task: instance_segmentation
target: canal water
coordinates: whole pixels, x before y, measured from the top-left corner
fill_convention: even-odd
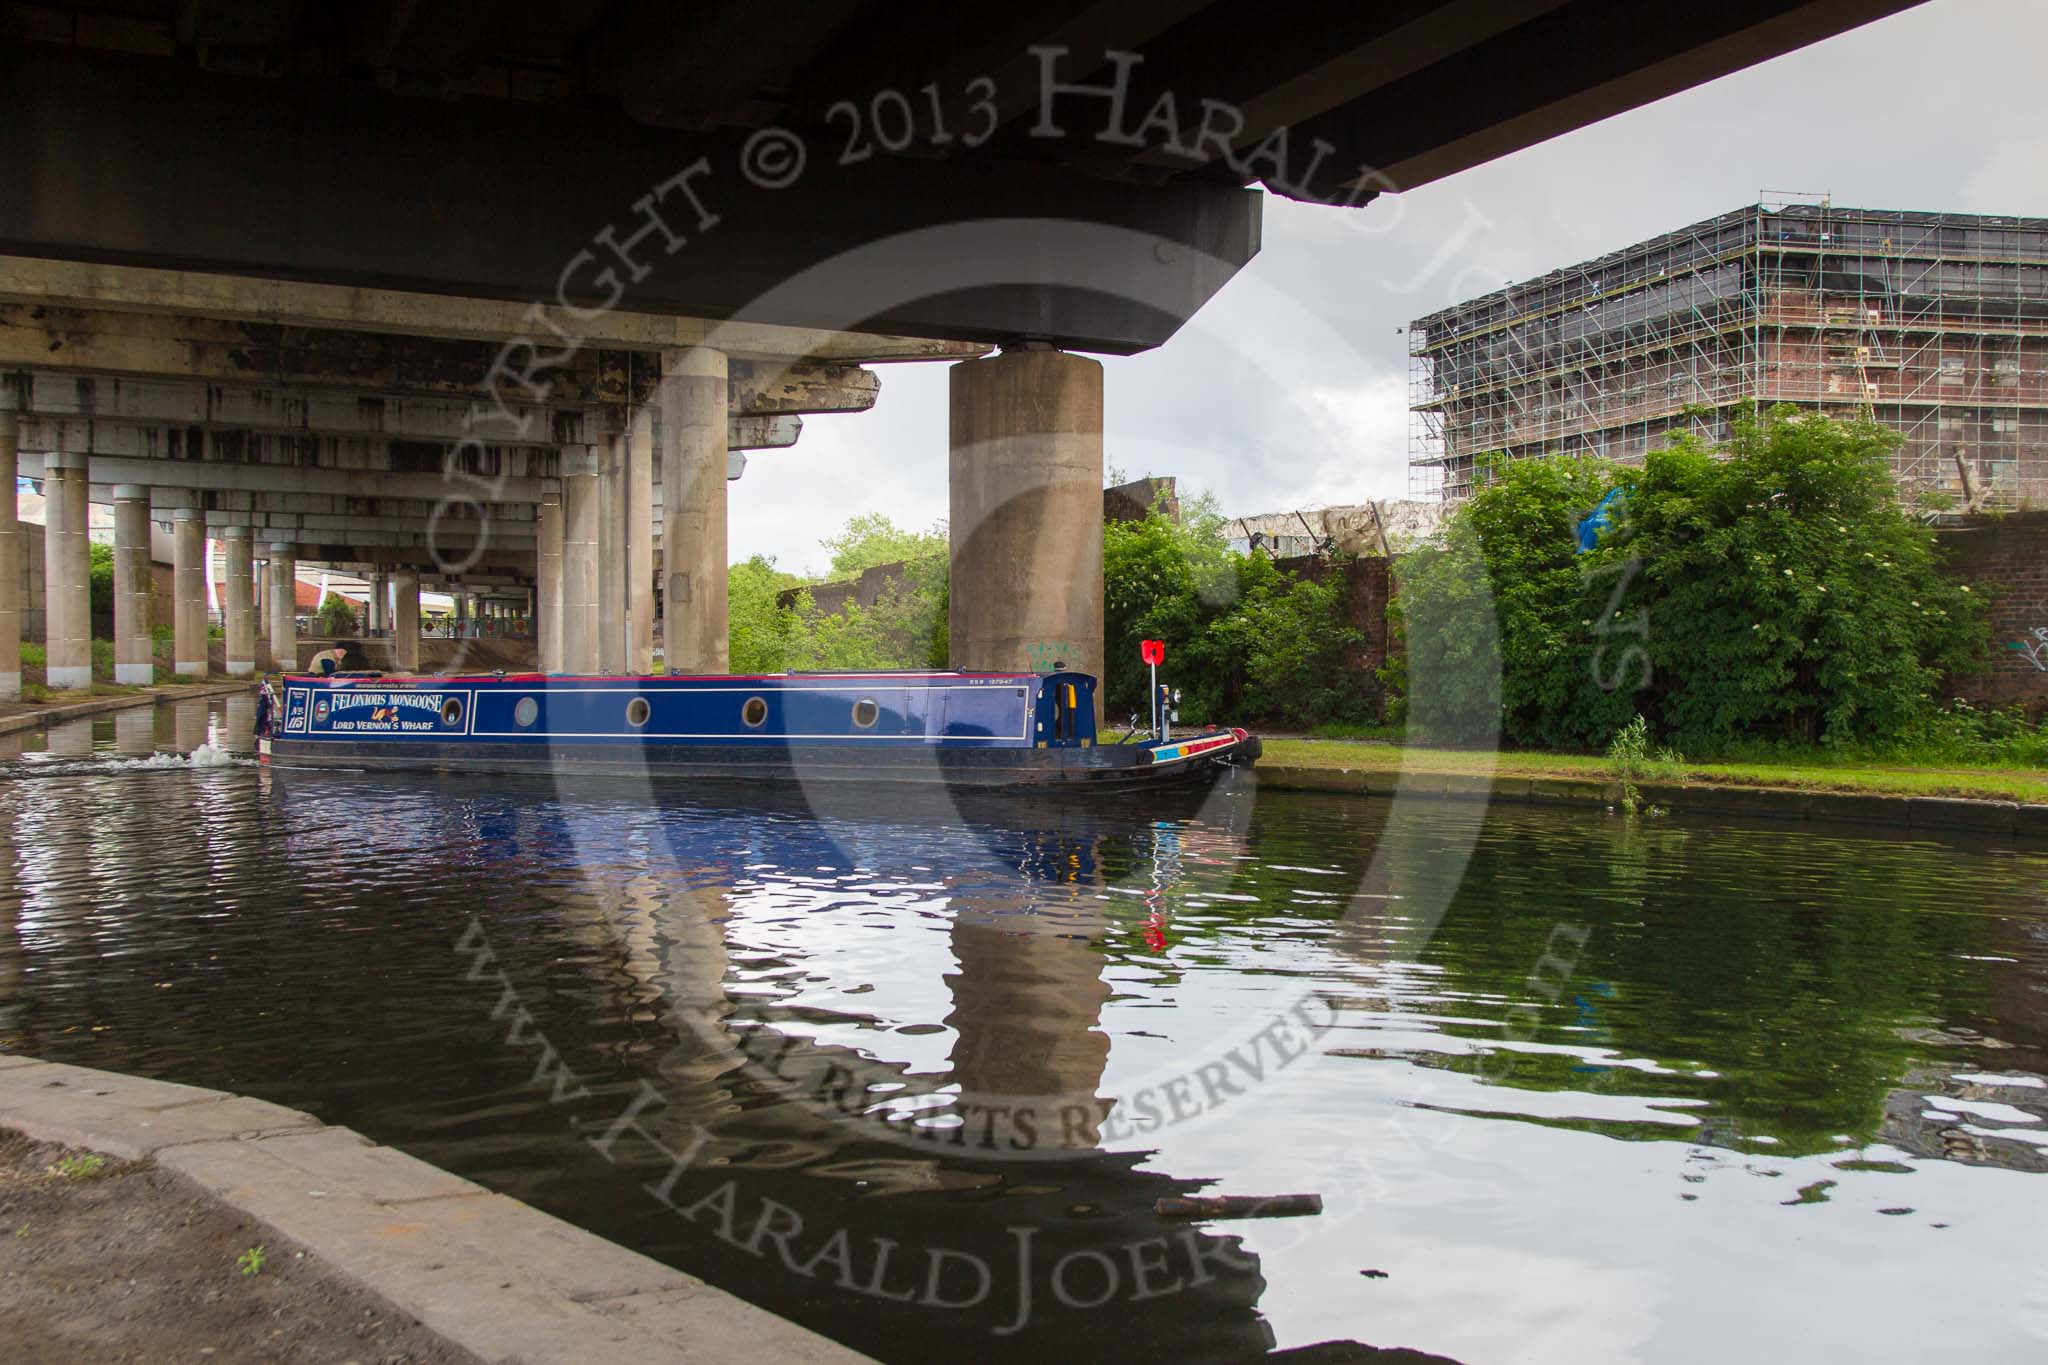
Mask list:
[[[268,771],[249,762],[250,707],[240,698],[126,712],[12,743],[0,773],[0,1049],[254,1094],[342,1123],[680,1267],[884,1359],[1223,1361],[1339,1339],[1472,1361],[2048,1359],[2048,852],[1880,832],[1259,792],[1249,783],[1192,799],[930,800]],[[1163,1198],[1319,1194],[1318,1215],[1203,1223],[1160,1213]]]

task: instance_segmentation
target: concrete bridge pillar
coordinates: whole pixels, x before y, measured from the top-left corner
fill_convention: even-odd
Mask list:
[[[252,533],[249,527],[227,527],[223,537],[226,581],[224,593],[225,668],[229,677],[250,677],[256,672],[256,607]]]
[[[563,671],[574,674],[593,674],[599,671],[599,583],[598,538],[601,516],[601,499],[597,453],[588,447],[565,447],[561,460],[563,491],[562,606]]]
[[[300,667],[296,621],[296,561],[294,545],[278,543],[271,546],[270,561],[270,624],[269,638],[274,666],[281,671],[297,671]]]
[[[125,685],[149,685],[154,675],[151,617],[155,596],[154,571],[151,552],[150,490],[147,486],[126,484],[114,487],[114,644],[115,682]]]
[[[388,593],[386,576],[380,573],[373,573],[366,576],[366,603],[362,626],[364,633],[373,637],[388,628],[385,618]]]
[[[204,678],[208,671],[208,628],[205,585],[206,526],[204,513],[200,508],[177,508],[172,515],[174,570],[174,662],[177,675]]]
[[[562,562],[563,558],[563,510],[561,492],[551,489],[542,492],[536,515],[536,585],[534,593],[538,667],[544,673],[563,672]]]
[[[1101,1014],[1113,991],[1102,975],[1103,957],[1090,940],[1107,930],[1107,917],[1091,912],[1080,899],[1057,908],[1078,914],[985,912],[970,898],[953,902],[950,943],[958,971],[947,975],[953,1007],[944,1022],[956,1032],[949,1062],[974,1135],[1004,1150],[1012,1144],[1039,1149],[1083,1151],[1099,1146],[1103,1107],[1099,1095],[1111,1042],[1101,1027]],[[1018,1132],[1018,1099],[1028,1100],[1033,1122]]]
[[[18,700],[21,690],[20,645],[21,641],[22,555],[18,518],[18,498],[15,490],[19,464],[18,439],[18,415],[11,410],[0,410],[0,465],[8,481],[8,492],[0,503],[0,700]]]
[[[419,576],[417,569],[402,569],[393,574],[393,592],[395,600],[392,625],[394,667],[400,672],[413,673],[419,671],[420,639],[420,609]]]
[[[271,577],[267,546],[257,551],[259,557],[255,571],[255,633],[260,662],[267,656],[269,636],[269,606]]]
[[[629,440],[616,423],[599,446],[600,521],[597,536],[599,591],[598,642],[599,670],[608,676],[627,672],[628,622],[627,538],[628,534],[628,478]]]
[[[653,492],[656,452],[654,447],[653,408],[644,406],[633,411],[627,431],[626,496],[627,671],[641,676],[653,671],[655,581]]]
[[[89,511],[88,459],[83,453],[49,452],[45,459],[44,491],[46,502],[45,555],[46,639],[46,677],[51,688],[87,688],[91,685]]]
[[[1056,662],[1100,676],[1104,661],[1102,502],[1103,466],[1103,394],[1101,365],[1093,359],[1050,350],[1010,350],[996,356],[957,363],[950,371],[949,507],[950,513],[950,651],[953,668],[985,671],[1046,670]]]
[[[660,385],[663,507],[662,548],[666,578],[662,603],[665,667],[671,673],[723,673],[728,671],[727,505],[728,364],[725,354],[702,347],[663,353]]]

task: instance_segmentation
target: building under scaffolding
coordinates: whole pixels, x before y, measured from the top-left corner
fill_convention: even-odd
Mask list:
[[[1894,470],[1906,494],[1943,493],[1968,506],[2048,504],[2048,220],[1848,209],[1817,202],[1764,202],[1453,307],[1410,324],[1412,453],[1416,490],[1465,497],[1491,457],[1574,452],[1633,461],[1682,430],[1722,438],[1738,410],[1787,403],[1840,416],[1868,413],[1903,434]]]

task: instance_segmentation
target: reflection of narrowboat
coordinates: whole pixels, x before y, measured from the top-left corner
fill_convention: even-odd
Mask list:
[[[260,752],[278,766],[490,772],[626,772],[708,779],[940,783],[965,786],[1128,785],[1202,780],[1257,759],[1260,742],[1241,728],[1172,735],[1169,695],[1158,691],[1152,732],[1098,742],[1094,677],[1069,670],[1045,674],[913,673],[578,677],[535,674],[458,676],[288,675],[278,719]]]

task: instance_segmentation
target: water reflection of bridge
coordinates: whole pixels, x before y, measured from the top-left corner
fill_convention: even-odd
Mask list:
[[[814,1323],[871,1349],[907,1331],[902,1291],[920,1283],[918,1331],[1041,1355],[1061,1342],[1142,1341],[1165,1358],[1236,1360],[1268,1350],[1272,1336],[1254,1308],[1264,1287],[1256,1260],[1231,1239],[1158,1218],[1153,1201],[1197,1190],[1203,1182],[1141,1169],[1150,1154],[1105,1152],[1100,1125],[1117,1101],[1101,1094],[1111,1044],[1100,1023],[1110,993],[1101,941],[1128,909],[1101,896],[1103,862],[1147,866],[1152,830],[1063,812],[1035,812],[1030,835],[980,829],[937,812],[895,810],[884,829],[826,822],[813,850],[778,848],[782,865],[853,860],[889,879],[885,848],[906,824],[921,828],[901,845],[929,849],[936,833],[954,853],[929,894],[946,915],[950,1045],[941,1066],[890,1053],[898,1021],[803,1003],[801,986],[761,990],[777,949],[750,939],[748,877],[731,860],[676,847],[655,862],[664,874],[628,878],[607,908],[623,968],[661,1015],[673,1038],[649,1076],[663,1103],[636,1117],[648,1130],[615,1151],[659,1171],[671,1154],[695,1148],[696,1166],[673,1194],[705,1245],[724,1239],[715,1276],[746,1294],[748,1281],[789,1275],[845,1231],[854,1275],[831,1271],[816,1287],[832,1305]],[[903,1267],[893,1296],[862,1285],[862,1250],[892,1243]],[[794,1225],[789,1255],[733,1254]],[[1235,845],[1229,828],[1181,827],[1180,837]],[[974,1296],[984,1280],[987,1297],[965,1312],[942,1305]],[[985,874],[1026,877],[1028,898]]]

